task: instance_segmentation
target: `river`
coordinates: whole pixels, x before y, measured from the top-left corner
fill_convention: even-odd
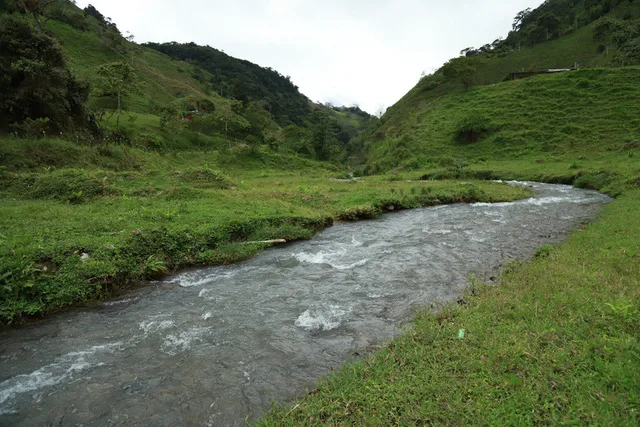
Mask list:
[[[511,203],[450,205],[388,214],[377,220],[338,224],[318,234],[315,239],[270,249],[247,262],[229,266],[188,271],[141,288],[120,299],[85,309],[68,312],[0,333],[0,425],[83,425],[87,426],[136,425],[169,426],[186,425],[240,425],[258,419],[273,401],[285,402],[314,387],[316,380],[350,359],[369,352],[399,332],[417,307],[433,306],[459,298],[472,274],[487,281],[509,259],[526,259],[542,244],[559,242],[579,226],[594,218],[610,198],[599,193],[557,185],[518,183],[532,186],[538,197]]]

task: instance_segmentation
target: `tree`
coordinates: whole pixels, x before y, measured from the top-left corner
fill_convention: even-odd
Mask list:
[[[340,128],[337,122],[330,114],[328,110],[319,108],[312,112],[311,117],[311,144],[316,156],[317,160],[328,160],[335,155],[339,153],[341,148],[338,138],[340,132]]]
[[[476,61],[474,59],[466,57],[460,57],[452,59],[444,65],[442,71],[446,78],[460,80],[466,90],[472,85],[477,73]]]
[[[609,48],[611,44],[623,45],[630,37],[629,25],[624,21],[613,18],[606,17],[599,20],[593,27],[593,39],[602,42],[607,56],[609,53]]]
[[[116,124],[118,127],[121,114],[124,108],[123,100],[127,97],[140,92],[140,86],[138,78],[133,68],[128,64],[124,62],[116,62],[102,65],[96,68],[96,79],[94,83],[94,91],[95,95],[109,102],[101,104],[117,113]]]
[[[537,26],[545,30],[546,32],[546,39],[548,40],[554,37],[557,37],[562,24],[559,18],[554,14],[550,13],[546,13],[537,18]]]
[[[63,51],[57,41],[33,25],[28,18],[17,15],[0,16],[0,107],[0,130],[7,131],[14,125],[18,125],[26,120],[49,119],[48,124],[51,131],[58,132],[72,128],[77,129],[82,128],[97,132],[97,127],[85,107],[89,92],[89,86],[84,82],[78,81],[68,68],[66,64]]]
[[[521,29],[522,29],[524,21],[528,18],[532,11],[530,7],[518,13],[514,19],[512,26],[513,31],[517,31]]]

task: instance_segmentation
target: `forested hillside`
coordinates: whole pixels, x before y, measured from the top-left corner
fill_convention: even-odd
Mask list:
[[[286,126],[291,124],[304,125],[311,111],[312,107],[310,100],[300,93],[289,77],[284,76],[270,68],[264,68],[250,62],[233,58],[221,51],[209,46],[200,46],[194,43],[181,44],[174,42],[170,43],[147,43],[143,45],[170,56],[170,58],[194,64],[207,71],[212,75],[208,78],[202,74],[198,75],[199,80],[205,84],[209,84],[212,89],[222,96],[236,99],[246,104],[253,103],[259,103],[262,108],[268,110],[280,126]]]

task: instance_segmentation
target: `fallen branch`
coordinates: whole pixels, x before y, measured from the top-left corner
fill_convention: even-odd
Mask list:
[[[243,242],[243,244],[277,244],[286,243],[288,242],[284,239],[273,239],[275,240],[256,241]]]

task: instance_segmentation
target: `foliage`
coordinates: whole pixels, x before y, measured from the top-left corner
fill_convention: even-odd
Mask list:
[[[198,264],[229,263],[250,257],[265,246],[241,245],[246,241],[308,238],[334,220],[384,212],[389,206],[404,208],[459,201],[473,195],[479,201],[505,201],[529,196],[523,189],[490,183],[478,183],[475,195],[455,183],[390,181],[385,178],[369,178],[363,182],[342,182],[328,179],[336,172],[327,170],[325,165],[263,150],[253,154],[240,147],[229,150],[226,154],[197,152],[164,155],[122,146],[79,146],[63,141],[46,139],[19,144],[10,140],[0,140],[0,156],[8,167],[0,179],[0,228],[6,239],[0,243],[0,276],[7,278],[0,286],[0,311],[3,322],[20,315],[40,314],[90,299],[101,298],[130,286],[135,279],[154,276],[173,269]],[[137,158],[141,164],[127,163],[126,158]],[[84,252],[90,257],[88,261],[79,261]],[[31,154],[50,153],[39,159]],[[70,151],[74,146],[82,152]]]
[[[116,115],[116,126],[120,126],[120,120],[121,112],[127,108],[124,102],[126,98],[141,91],[138,77],[133,68],[127,62],[115,62],[98,66],[95,71],[94,90],[95,96],[104,101],[101,105],[105,108],[113,111]]]
[[[442,69],[442,72],[444,76],[450,79],[459,80],[463,85],[465,89],[468,89],[473,83],[477,73],[476,61],[474,59],[466,57],[459,57],[452,59],[445,64]]]
[[[31,139],[36,139],[45,137],[47,131],[50,127],[50,121],[48,117],[43,118],[39,118],[35,119],[28,118],[23,121],[24,122],[11,125],[15,133],[23,137]]]
[[[0,20],[0,49],[3,53],[0,57],[0,91],[3,95],[0,105],[0,132],[7,132],[13,124],[19,129],[30,126],[32,122],[23,123],[27,120],[48,119],[47,131],[56,133],[67,130],[78,129],[89,129],[96,132],[95,124],[85,107],[89,89],[87,84],[77,80],[67,67],[62,50],[56,40],[42,30],[35,28],[27,18],[14,15],[1,15]]]
[[[179,177],[185,181],[192,183],[192,185],[199,187],[226,189],[232,188],[233,184],[232,180],[225,174],[221,171],[212,169],[205,165],[203,168],[190,168],[183,172],[175,172]]]
[[[211,74],[210,82],[218,94],[224,97],[233,98],[240,101],[245,105],[254,102],[260,102],[265,111],[269,111],[279,125],[284,126],[294,123],[302,126],[310,112],[308,99],[302,95],[288,77],[283,76],[272,68],[264,68],[246,61],[235,59],[218,50],[208,46],[199,46],[194,43],[183,44],[173,42],[160,44],[148,42],[145,46],[159,51],[175,59],[192,62],[198,65]]]

